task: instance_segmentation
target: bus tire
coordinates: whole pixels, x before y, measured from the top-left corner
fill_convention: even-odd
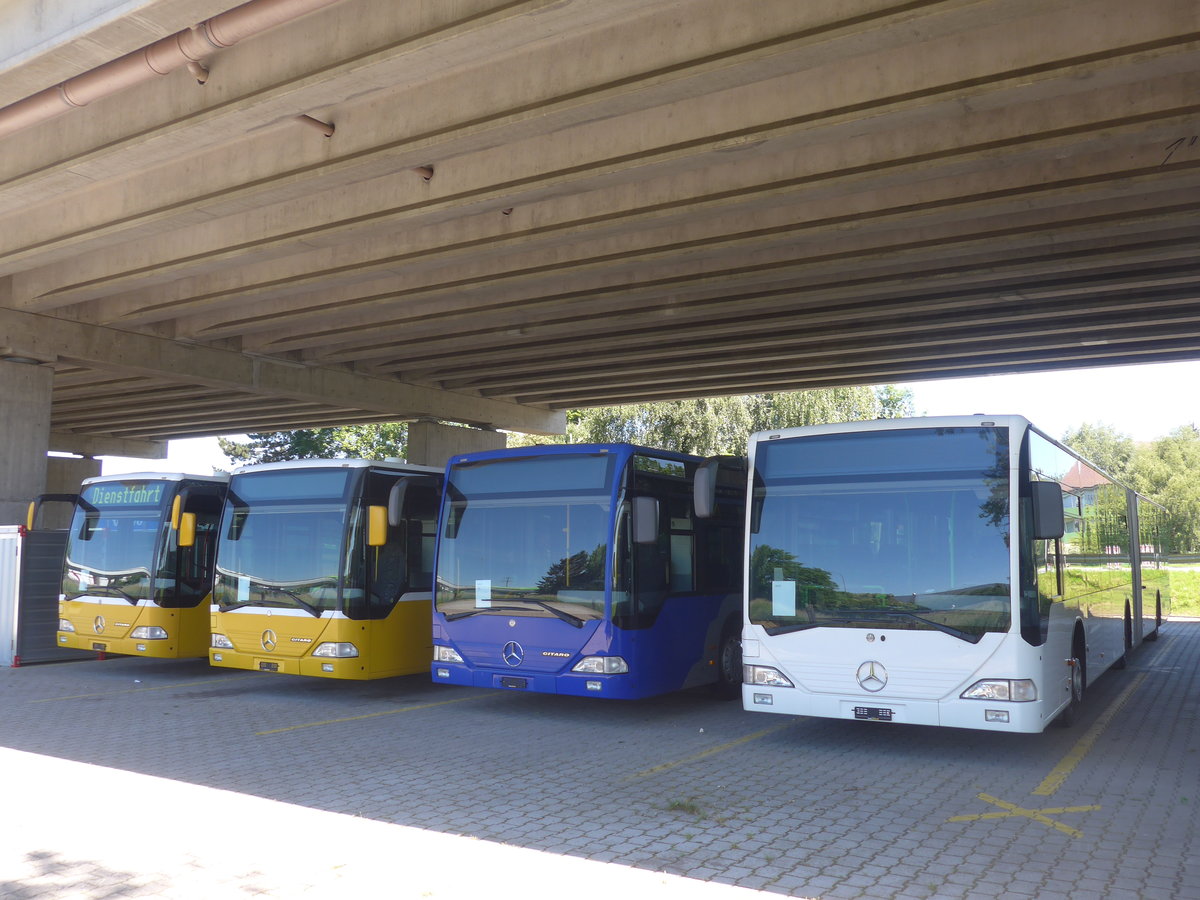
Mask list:
[[[1156,591],[1155,616],[1155,628],[1143,637],[1145,641],[1156,641],[1159,636],[1159,631],[1162,622],[1161,611],[1161,591]]]
[[[736,624],[730,623],[723,629],[718,646],[717,663],[717,680],[714,686],[714,693],[720,699],[731,700],[741,696],[742,672],[742,663],[740,631]]]
[[[1062,727],[1069,727],[1075,724],[1079,719],[1086,683],[1086,653],[1082,641],[1081,636],[1077,634],[1073,646],[1073,656],[1069,661],[1071,698],[1067,706],[1056,720],[1056,724]]]
[[[1124,635],[1123,652],[1120,657],[1115,660],[1112,665],[1112,669],[1125,669],[1127,665],[1127,658],[1129,653],[1132,648],[1132,633],[1133,635],[1131,608],[1128,600],[1125,605],[1124,624]]]

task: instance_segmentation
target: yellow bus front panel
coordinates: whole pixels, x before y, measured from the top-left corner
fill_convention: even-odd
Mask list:
[[[67,648],[154,658],[185,658],[206,656],[209,639],[207,604],[191,608],[164,608],[154,605],[124,606],[85,598],[74,600],[60,600],[57,645]]]
[[[333,678],[363,680],[426,672],[431,658],[431,605],[427,595],[419,599],[399,601],[385,619],[360,620],[338,617],[252,612],[211,613],[213,645],[208,648],[209,661],[212,666]]]

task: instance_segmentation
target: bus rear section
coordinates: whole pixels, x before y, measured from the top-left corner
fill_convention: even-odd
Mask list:
[[[745,619],[743,703],[748,710],[882,722],[938,725],[1016,732],[1041,732],[1053,719],[1073,717],[1088,683],[1125,658],[1146,626],[1127,514],[1133,495],[1016,416],[875,421],[767,432],[752,437]],[[1089,502],[1070,477],[1082,467],[1099,491]],[[1121,515],[1102,515],[1095,497],[1120,505]]]
[[[157,658],[204,657],[208,643],[208,601],[215,555],[217,525],[226,488],[227,477],[148,473],[85,479],[73,514],[66,545],[56,640],[60,647]]]
[[[703,521],[692,514],[692,479],[700,459],[625,444],[532,446],[468,455],[450,460],[440,520],[435,588],[433,680],[439,683],[547,693],[631,699],[719,681],[735,688],[741,679],[737,648],[740,598],[738,589],[744,478],[722,488],[722,515]]]
[[[209,661],[212,666],[331,678],[364,680],[426,671],[430,654],[430,612],[434,534],[441,478],[439,469],[397,463],[360,460],[309,460],[247,467],[234,473],[220,525],[210,633]]]

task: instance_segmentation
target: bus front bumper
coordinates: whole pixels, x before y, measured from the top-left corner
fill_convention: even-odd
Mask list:
[[[57,645],[61,647],[93,652],[167,659],[182,658],[177,641],[169,639],[136,639],[125,637],[105,637],[92,634],[86,634],[58,631],[56,635]]]
[[[341,658],[287,657],[242,653],[235,650],[210,648],[208,652],[209,664],[214,667],[219,667],[282,674],[300,675],[329,678],[366,680],[370,677],[361,657]]]
[[[1018,733],[1037,733],[1043,731],[1049,720],[1044,704],[954,699],[950,700],[921,700],[874,695],[844,695],[812,693],[801,689],[742,684],[743,708],[749,711],[883,723],[929,725]]]
[[[648,695],[636,690],[636,682],[627,674],[538,673],[519,669],[501,670],[471,667],[463,664],[434,661],[431,665],[431,678],[436,683],[472,687],[575,696],[602,697],[612,699],[635,699]]]

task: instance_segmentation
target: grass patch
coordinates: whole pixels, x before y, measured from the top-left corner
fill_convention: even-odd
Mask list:
[[[673,812],[683,812],[691,815],[699,819],[705,818],[706,814],[702,807],[691,798],[686,800],[673,800],[668,803],[667,810]]]
[[[1171,596],[1171,614],[1186,616],[1200,616],[1200,569],[1191,568],[1187,569],[1169,569],[1169,581]]]

